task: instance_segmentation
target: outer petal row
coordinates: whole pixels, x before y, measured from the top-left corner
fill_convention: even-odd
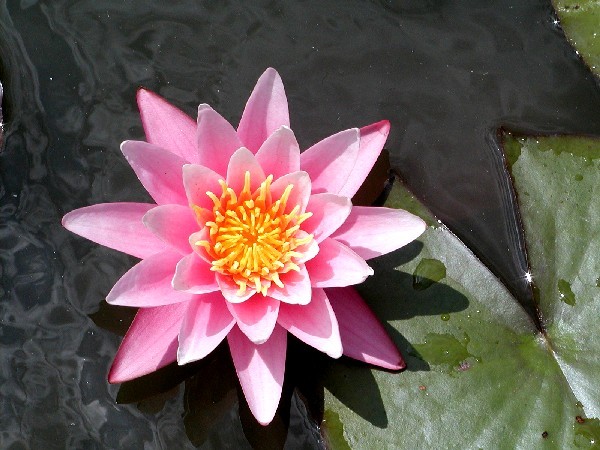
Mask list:
[[[342,188],[340,189],[339,194],[351,198],[358,190],[368,175],[376,161],[382,150],[390,130],[390,125],[389,121],[385,120],[367,126],[360,129],[360,137],[359,150],[356,162]]]
[[[357,161],[359,149],[359,129],[349,129],[336,134],[324,139],[303,152],[300,157],[300,161],[301,169],[307,172],[310,176],[312,184],[312,189],[314,193],[326,192],[337,194],[341,191]]]
[[[145,89],[140,89],[137,94],[137,101],[147,141],[178,155],[188,162],[194,163],[198,161],[195,137],[196,133],[196,124],[193,119],[158,95]]]
[[[287,100],[282,80],[276,70],[269,67],[261,76],[249,98],[241,118],[237,132],[243,144],[255,154],[265,140],[276,130],[282,126],[290,127]]]
[[[118,352],[109,375],[109,382],[114,383],[126,381],[149,373],[174,361],[177,357],[180,365],[200,359],[209,353],[227,336],[234,364],[245,396],[252,412],[260,423],[265,424],[272,420],[279,402],[284,374],[286,346],[286,329],[300,339],[333,357],[339,357],[342,351],[346,355],[365,362],[397,371],[405,366],[401,356],[381,325],[353,288],[328,289],[327,295],[323,290],[314,289],[312,304],[304,307],[283,304],[278,319],[280,326],[275,325],[270,337],[262,344],[253,343],[239,328],[234,326],[234,319],[228,312],[222,297],[217,293],[200,296],[190,302],[140,310],[125,337]],[[179,351],[176,339],[179,335]],[[340,318],[339,326],[336,315]]]
[[[111,383],[122,382],[151,372],[175,360],[177,352],[177,335],[181,332],[182,347],[181,354],[193,354],[189,361],[199,359],[212,351],[232,326],[232,319],[218,294],[210,294],[199,298],[188,305],[182,303],[152,308],[140,309],[121,345],[109,377]],[[379,322],[354,289],[350,288],[327,289],[326,294],[316,289],[314,311],[319,310],[328,314],[310,315],[310,320],[302,320],[297,314],[302,308],[291,305],[282,305],[278,322],[289,331],[309,344],[335,357],[339,356],[338,333],[344,345],[343,354],[359,360],[394,370],[403,368],[404,364],[398,351]],[[322,322],[316,321],[315,317],[322,317]]]
[[[128,254],[140,258],[145,258],[167,249],[167,245],[147,229],[142,222],[142,218],[148,211],[157,205],[152,204],[134,203],[108,203],[89,206],[69,212],[62,218],[62,225],[72,232],[99,244]]]
[[[313,184],[313,193],[328,192],[351,198],[359,189],[375,163],[381,151],[389,133],[390,125],[388,121],[381,121],[359,129],[352,129],[343,131],[322,140],[301,154],[301,168],[309,173]]]
[[[411,242],[423,233],[426,228],[426,223],[420,218],[406,211],[387,208],[366,207],[354,206],[347,220],[330,237],[348,246],[364,259],[370,259],[393,251]]]
[[[342,342],[340,336],[337,319],[325,293],[322,289],[313,289],[311,302],[306,306],[294,305],[282,303],[279,313],[278,323],[292,334],[309,345],[321,351],[334,358],[339,358],[342,354]]]
[[[225,119],[206,105],[200,105],[197,126],[191,118],[158,95],[144,89],[138,90],[138,104],[148,142],[171,151],[189,162],[202,164],[223,175],[228,157],[243,144],[255,154],[272,134],[282,126],[289,127],[289,113],[283,83],[275,70],[270,68],[262,75],[249,99],[236,134]],[[356,130],[348,130],[321,141],[302,154],[302,168],[310,173],[314,181],[326,166],[334,164],[344,169],[340,171],[331,169],[327,171],[335,177],[330,182],[323,176],[323,186],[315,182],[315,192],[327,191],[350,197],[354,195],[370,171],[382,149],[389,132],[389,121],[382,121],[359,129],[356,149],[342,145],[345,135]],[[343,162],[337,157],[346,150]]]
[[[187,201],[182,181],[182,167],[186,162],[183,158],[154,145],[139,141],[124,141],[121,145],[121,150],[146,190],[158,204],[167,204],[171,203],[187,205]]]
[[[270,423],[273,418],[280,400],[283,383],[287,342],[287,333],[283,328],[276,326],[271,336],[265,343],[258,345],[253,343],[235,326],[227,336],[233,361],[241,386],[250,409],[258,422],[264,425]]]
[[[106,299],[109,304],[134,307],[151,307],[188,301],[192,298],[191,294],[174,290],[171,285],[175,271],[175,267],[181,255],[175,252],[168,250],[146,258],[134,266],[119,279],[108,294]]]
[[[399,370],[405,367],[405,363],[395,345],[386,332],[379,321],[354,288],[348,287],[344,288],[327,289],[326,294],[337,317],[341,337],[344,348],[343,355],[371,364],[392,370]]]
[[[168,150],[182,157],[186,162],[201,164],[224,176],[230,156],[243,145],[255,153],[277,129],[290,126],[287,100],[282,80],[274,69],[269,68],[260,77],[245,107],[237,132],[233,129],[229,123],[207,105],[199,105],[197,124],[186,114],[155,93],[144,89],[138,91],[137,100],[143,125],[148,142]]]
[[[188,306],[186,302],[153,308],[142,308],[138,312],[122,342],[116,355],[108,376],[108,382],[113,383],[121,383],[145,375],[169,364],[176,360],[178,345],[177,337]]]

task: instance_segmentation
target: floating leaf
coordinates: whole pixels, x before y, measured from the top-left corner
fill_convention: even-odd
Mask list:
[[[351,449],[344,437],[343,432],[343,425],[337,413],[327,409],[324,413],[323,422],[323,426],[327,433],[329,447],[338,450],[351,450]]]
[[[584,60],[596,74],[600,74],[600,2],[597,0],[552,0],[565,33],[572,44],[582,56]]]
[[[527,138],[512,139],[521,149],[520,155],[510,167],[519,197],[534,282],[537,289],[540,310],[552,348],[576,396],[584,405],[585,413],[592,417],[600,417],[600,392],[596,375],[600,372],[600,335],[598,331],[598,318],[600,314],[600,290],[596,284],[600,272],[600,139],[568,137]]]
[[[507,136],[506,148],[521,208],[532,272],[522,274],[534,283],[540,319],[530,317],[492,273],[444,226],[430,226],[420,240],[393,254],[371,261],[376,273],[360,290],[378,316],[389,324],[388,330],[407,358],[407,371],[394,374],[346,362],[330,366],[326,380],[326,410],[339,414],[345,440],[354,448],[444,448],[455,442],[466,448],[495,448],[501,443],[505,448],[571,448],[577,445],[592,445],[597,428],[597,418],[600,405],[597,376],[600,371],[600,335],[596,324],[600,311],[600,290],[596,284],[600,273],[600,166],[600,143],[591,139],[565,138],[516,139]],[[436,258],[446,267],[446,277],[422,291],[413,286],[413,275],[422,262]],[[396,185],[387,204],[399,207],[410,204],[404,189]],[[588,424],[585,429],[576,417]]]

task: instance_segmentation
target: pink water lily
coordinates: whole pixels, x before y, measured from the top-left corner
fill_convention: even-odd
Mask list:
[[[275,414],[282,390],[288,333],[334,358],[344,355],[392,370],[405,367],[400,354],[372,312],[352,287],[373,273],[365,260],[396,250],[419,236],[427,227],[421,219],[405,211],[352,205],[351,200],[374,164],[387,138],[389,123],[385,120],[360,129],[344,130],[321,141],[301,153],[289,123],[288,104],[281,79],[275,69],[267,69],[260,78],[247,103],[237,130],[206,104],[199,105],[197,122],[156,94],[143,89],[138,92],[138,106],[148,142],[125,141],[120,149],[155,203],[105,203],[82,208],[66,214],[62,224],[71,231],[100,244],[143,259],[117,281],[107,297],[107,303],[140,308],[119,349],[108,377],[111,383],[123,382],[150,373],[176,360],[181,365],[204,358],[227,338],[234,365],[250,409],[260,424],[268,424]]]

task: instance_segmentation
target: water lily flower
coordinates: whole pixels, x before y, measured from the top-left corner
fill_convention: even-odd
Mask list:
[[[118,383],[145,375],[175,361],[184,364],[204,358],[226,339],[249,408],[260,424],[268,424],[275,415],[282,391],[288,333],[332,357],[344,355],[394,371],[405,367],[402,357],[376,317],[352,287],[374,273],[365,260],[396,250],[419,236],[427,228],[422,220],[406,211],[384,208],[353,206],[351,200],[379,156],[390,129],[387,121],[339,132],[302,152],[290,127],[287,101],[281,78],[273,68],[265,70],[248,100],[237,130],[207,104],[199,105],[197,122],[150,90],[140,89],[137,98],[147,141],[124,141],[120,149],[155,203],[105,203],[82,208],[66,214],[62,223],[69,230],[95,242],[142,259],[119,279],[107,296],[107,303],[139,308],[110,369],[109,382]]]

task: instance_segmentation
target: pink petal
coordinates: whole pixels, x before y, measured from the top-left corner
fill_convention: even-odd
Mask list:
[[[178,341],[177,337],[188,306],[187,302],[152,308],[143,308],[138,311],[118,350],[108,376],[108,382],[113,383],[121,383],[150,373],[175,361],[177,355]]]
[[[177,264],[172,281],[172,285],[174,290],[195,294],[204,294],[216,291],[220,288],[216,281],[214,272],[210,270],[211,266],[200,258],[195,253],[191,253],[180,260]]]
[[[225,178],[207,167],[191,164],[183,166],[183,183],[189,204],[198,206],[213,211],[214,203],[206,193],[208,190],[220,198],[222,191],[219,181]]]
[[[392,252],[414,240],[426,230],[426,223],[420,218],[406,211],[387,208],[366,207],[354,206],[346,222],[330,236],[334,239],[347,245],[363,258],[368,259]]]
[[[237,132],[243,144],[255,154],[265,140],[276,130],[282,126],[290,127],[287,99],[282,81],[278,73],[273,68],[268,68],[260,77],[245,107]]]
[[[293,305],[282,303],[280,308],[279,315],[277,322],[300,340],[334,358],[339,358],[342,354],[342,344],[336,317],[324,291],[321,289],[313,289],[311,302],[307,305],[303,306],[299,305]]]
[[[373,274],[372,268],[358,255],[346,246],[330,238],[327,238],[320,243],[319,252],[316,257],[306,263],[306,267],[310,275],[311,282],[313,287],[337,287],[348,286],[361,283],[369,276]]]
[[[314,235],[314,239],[319,242],[328,237],[342,225],[350,213],[352,208],[352,204],[349,198],[327,193],[311,195],[306,210],[313,215],[302,224],[302,229],[308,233]]]
[[[343,347],[343,354],[358,360],[392,370],[399,370],[405,367],[405,363],[396,347],[377,318],[364,302],[358,293],[352,288],[337,288],[325,290],[337,318]]]
[[[187,205],[187,199],[183,188],[182,175],[182,168],[186,161],[177,155],[151,144],[139,141],[124,141],[121,145],[121,150],[146,190],[158,204],[176,204]]]
[[[169,250],[151,256],[141,261],[133,267],[120,278],[108,294],[106,300],[109,304],[134,307],[152,307],[188,301],[192,298],[191,294],[180,292],[173,290],[171,283],[177,263],[182,256],[177,253]]]
[[[209,229],[206,227],[202,227],[198,232],[194,233],[189,236],[189,242],[188,246],[192,248],[194,252],[208,264],[212,266],[213,258],[204,247],[200,245],[195,245],[199,241],[204,241],[209,240]]]
[[[241,303],[236,303],[226,302],[229,310],[235,319],[239,328],[250,340],[256,344],[262,344],[271,336],[277,320],[280,302],[274,299],[260,295],[256,295]]]
[[[303,245],[296,248],[295,250],[303,255],[294,259],[296,264],[304,263],[314,258],[318,254],[319,250],[319,246],[316,240],[312,239],[311,241]],[[301,239],[309,234],[302,230],[298,230],[295,234],[295,237]]]
[[[132,203],[107,203],[89,206],[75,210],[65,215],[62,220],[62,225],[70,231],[99,244],[131,255],[140,258],[145,258],[167,249],[169,247],[146,228],[142,222],[142,218],[148,211],[157,205],[152,204]]]
[[[270,135],[260,148],[256,154],[256,158],[267,175],[273,175],[274,179],[278,178],[289,173],[300,171],[300,151],[299,146],[292,130],[285,126],[280,128]]]
[[[201,104],[198,109],[197,130],[197,140],[198,144],[199,164],[209,168],[223,177],[227,172],[228,163],[231,157],[236,150],[243,146],[235,130],[228,121],[206,104]]]
[[[173,247],[183,255],[189,254],[192,250],[190,246],[189,239],[190,235],[198,231],[199,226],[190,208],[186,206],[176,205],[162,205],[154,208],[147,212],[142,219],[145,226],[162,240]]]
[[[266,425],[271,422],[277,409],[281,395],[284,375],[287,339],[286,331],[280,327],[276,327],[270,337],[265,343],[258,345],[252,342],[235,326],[228,335],[228,341],[233,361],[245,398],[252,413],[259,423]]]
[[[222,294],[228,302],[233,303],[241,303],[247,301],[251,297],[256,294],[256,290],[251,286],[249,285],[243,295],[238,295],[239,287],[229,276],[218,273],[217,272],[216,277],[217,281]]]
[[[137,101],[147,141],[178,155],[188,162],[197,162],[196,138],[196,124],[193,119],[158,95],[146,89],[139,89],[137,95]]]
[[[341,195],[351,198],[358,190],[370,172],[382,150],[389,133],[390,125],[389,121],[383,120],[360,129],[360,140],[358,156],[354,167],[339,193]]]
[[[227,309],[225,300],[219,292],[199,296],[190,303],[179,333],[179,348],[177,354],[178,365],[183,365],[203,358],[213,351],[227,335],[236,322]]]
[[[350,129],[338,133],[323,140],[313,146],[302,153],[300,158],[301,168],[309,174],[312,184],[313,193],[327,192],[335,194],[339,193],[350,176],[353,169],[356,163],[359,149],[359,129]]]
[[[304,212],[309,201],[311,190],[311,182],[307,173],[302,171],[298,171],[283,176],[275,180],[271,186],[271,194],[274,201],[279,199],[289,184],[293,185],[286,205],[285,212],[289,213],[296,205],[300,206],[300,213]]]
[[[291,271],[279,275],[280,279],[284,285],[283,289],[273,284],[268,291],[268,295],[282,302],[292,304],[307,305],[311,300],[312,291],[311,288],[311,280],[304,264],[299,265],[300,271]]]
[[[235,152],[230,159],[227,171],[227,184],[236,194],[240,193],[244,186],[246,172],[250,172],[250,182],[251,191],[254,192],[265,179],[264,172],[253,154],[246,148],[242,147]]]

